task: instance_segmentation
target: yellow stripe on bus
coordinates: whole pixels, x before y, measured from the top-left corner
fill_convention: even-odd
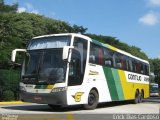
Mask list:
[[[135,98],[135,93],[138,88],[139,92],[142,92],[143,89],[144,92],[144,98],[150,97],[149,96],[149,85],[147,84],[133,83],[129,82],[128,83],[125,75],[125,71],[119,70],[118,71],[121,83],[124,96],[125,100],[130,100]]]
[[[119,75],[121,83],[124,96],[125,100],[133,99],[133,95],[134,97],[133,92],[133,83],[131,83],[127,82],[126,75],[125,77],[125,72],[121,70],[118,70]]]
[[[46,89],[53,89],[54,85],[48,85]]]

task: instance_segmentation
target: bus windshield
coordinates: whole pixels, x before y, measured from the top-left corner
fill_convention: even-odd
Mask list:
[[[150,88],[150,92],[153,93],[158,93],[159,92],[158,87],[158,85],[151,85]]]
[[[65,78],[66,64],[62,59],[62,49],[45,49],[47,50],[43,50],[37,51],[38,50],[32,51],[28,51],[28,56],[27,54],[23,67],[24,65],[22,79],[23,82],[32,83],[38,83],[42,82],[49,83],[59,83],[64,82]]]
[[[62,59],[63,46],[68,46],[70,43],[70,37],[50,37],[46,38],[37,38],[40,40],[35,39],[31,41],[28,47],[28,50],[23,64],[22,73],[22,82],[30,84],[43,83],[48,83],[46,84],[55,83],[61,83],[65,81],[65,78],[66,64]]]

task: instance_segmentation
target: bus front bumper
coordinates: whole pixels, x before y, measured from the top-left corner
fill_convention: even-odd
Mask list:
[[[20,92],[20,97],[22,101],[26,102],[37,103],[42,104],[46,104],[61,105],[65,105],[63,106],[67,105],[67,100],[66,91],[61,91],[63,92],[48,93],[32,93],[24,92]]]

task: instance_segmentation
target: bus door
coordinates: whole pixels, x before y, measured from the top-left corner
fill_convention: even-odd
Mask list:
[[[68,83],[68,88],[67,95],[68,103],[69,105],[74,104],[78,104],[83,103],[84,90],[83,89],[82,84],[84,79],[84,75],[86,66],[87,50],[87,46],[88,44],[87,40],[80,38],[75,37],[73,44],[74,48],[73,50],[72,48],[71,62],[70,60],[69,66]]]

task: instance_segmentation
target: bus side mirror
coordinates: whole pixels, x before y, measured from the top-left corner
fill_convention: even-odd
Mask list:
[[[26,49],[16,49],[12,51],[11,60],[13,62],[17,61],[16,60],[16,56],[17,52],[27,52]]]
[[[68,59],[69,50],[75,48],[72,46],[64,46],[63,49],[62,59],[64,60]]]

